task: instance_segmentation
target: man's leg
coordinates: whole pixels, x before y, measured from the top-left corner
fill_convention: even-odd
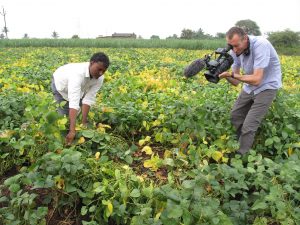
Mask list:
[[[241,131],[241,135],[239,140],[240,144],[240,147],[238,151],[239,153],[244,154],[249,151],[249,150],[252,146],[254,140],[255,134],[262,120],[265,116],[268,111],[269,107],[271,106],[272,102],[276,96],[277,90],[266,90],[258,94],[253,97],[254,102],[251,107],[244,121]]]
[[[63,102],[65,101],[66,103],[64,106],[60,106],[57,108],[57,112],[63,115],[67,115],[68,117],[69,111],[69,102],[64,99],[61,94],[57,91],[54,81],[54,80],[52,77],[51,86],[52,92],[57,104],[59,104],[59,105]]]
[[[246,92],[242,90],[232,109],[231,114],[231,122],[235,128],[236,130],[237,136],[237,138],[238,140],[241,134],[241,129],[248,112],[250,109],[253,102],[252,96],[251,94],[247,94]]]

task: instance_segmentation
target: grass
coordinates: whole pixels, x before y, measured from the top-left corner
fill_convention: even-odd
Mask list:
[[[215,49],[219,47],[223,47],[226,44],[224,39],[204,40],[193,40],[171,39],[166,40],[154,39],[91,39],[11,39],[7,40],[5,39],[0,41],[0,47],[85,47],[108,48],[169,48],[180,49],[178,48],[194,50],[203,49]]]
[[[0,40],[0,48],[7,47],[83,47],[90,48],[88,47],[103,48],[165,48],[178,49],[199,50],[204,49],[209,50],[216,49],[220,47],[225,47],[226,44],[225,39],[196,40],[170,39],[165,40],[163,39],[119,39],[106,38],[102,39],[4,39]],[[300,46],[298,45],[293,47],[276,47],[277,52],[282,55],[296,55],[300,56]]]

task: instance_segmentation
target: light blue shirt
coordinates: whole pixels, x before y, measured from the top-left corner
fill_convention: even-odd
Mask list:
[[[234,62],[232,66],[233,69],[238,69],[238,68],[242,69],[243,73],[247,75],[248,74],[253,74],[255,69],[263,69],[263,79],[259,85],[257,86],[244,83],[243,90],[249,94],[253,91],[255,95],[267,89],[279,89],[282,85],[282,76],[280,63],[279,58],[276,51],[269,41],[265,38],[260,36],[249,36],[250,44],[250,55],[246,56],[242,53],[238,58],[232,50],[230,54],[233,56]]]

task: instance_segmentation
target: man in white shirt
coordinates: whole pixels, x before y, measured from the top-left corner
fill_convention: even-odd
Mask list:
[[[87,126],[87,116],[89,112],[91,105],[95,103],[96,95],[98,91],[102,85],[104,77],[103,75],[106,71],[109,66],[109,59],[107,55],[101,52],[96,53],[91,57],[90,62],[78,63],[71,63],[60,67],[54,72],[52,81],[51,86],[54,97],[57,103],[60,104],[58,111],[61,114],[69,115],[70,124],[69,131],[66,137],[66,142],[69,146],[71,144],[74,138],[76,133],[75,129],[76,123],[76,118],[81,106],[82,116],[82,124]],[[65,105],[61,106],[63,101],[67,101]]]

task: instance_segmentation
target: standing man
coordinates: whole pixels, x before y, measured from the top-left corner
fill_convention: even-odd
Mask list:
[[[107,55],[101,52],[95,54],[91,57],[90,62],[76,63],[71,63],[60,67],[54,72],[51,86],[54,97],[57,103],[60,104],[58,111],[60,114],[69,115],[69,131],[66,137],[66,144],[71,145],[76,133],[75,129],[76,123],[76,119],[81,107],[82,115],[82,124],[87,126],[87,118],[91,105],[95,103],[96,95],[102,85],[104,77],[103,75],[109,66],[110,63]],[[62,107],[60,103],[66,100],[66,104]]]
[[[238,27],[232,27],[226,34],[227,43],[232,46],[232,50],[231,54],[234,60],[232,67],[233,72],[224,72],[218,76],[221,78],[226,78],[228,82],[236,86],[241,82],[243,83],[243,88],[231,111],[231,121],[237,132],[237,136],[239,140],[240,146],[237,153],[242,155],[248,152],[252,146],[256,132],[262,120],[266,114],[272,102],[276,95],[277,91],[282,85],[282,79],[281,68],[278,56],[274,48],[268,40],[262,37],[247,35],[243,29]]]

